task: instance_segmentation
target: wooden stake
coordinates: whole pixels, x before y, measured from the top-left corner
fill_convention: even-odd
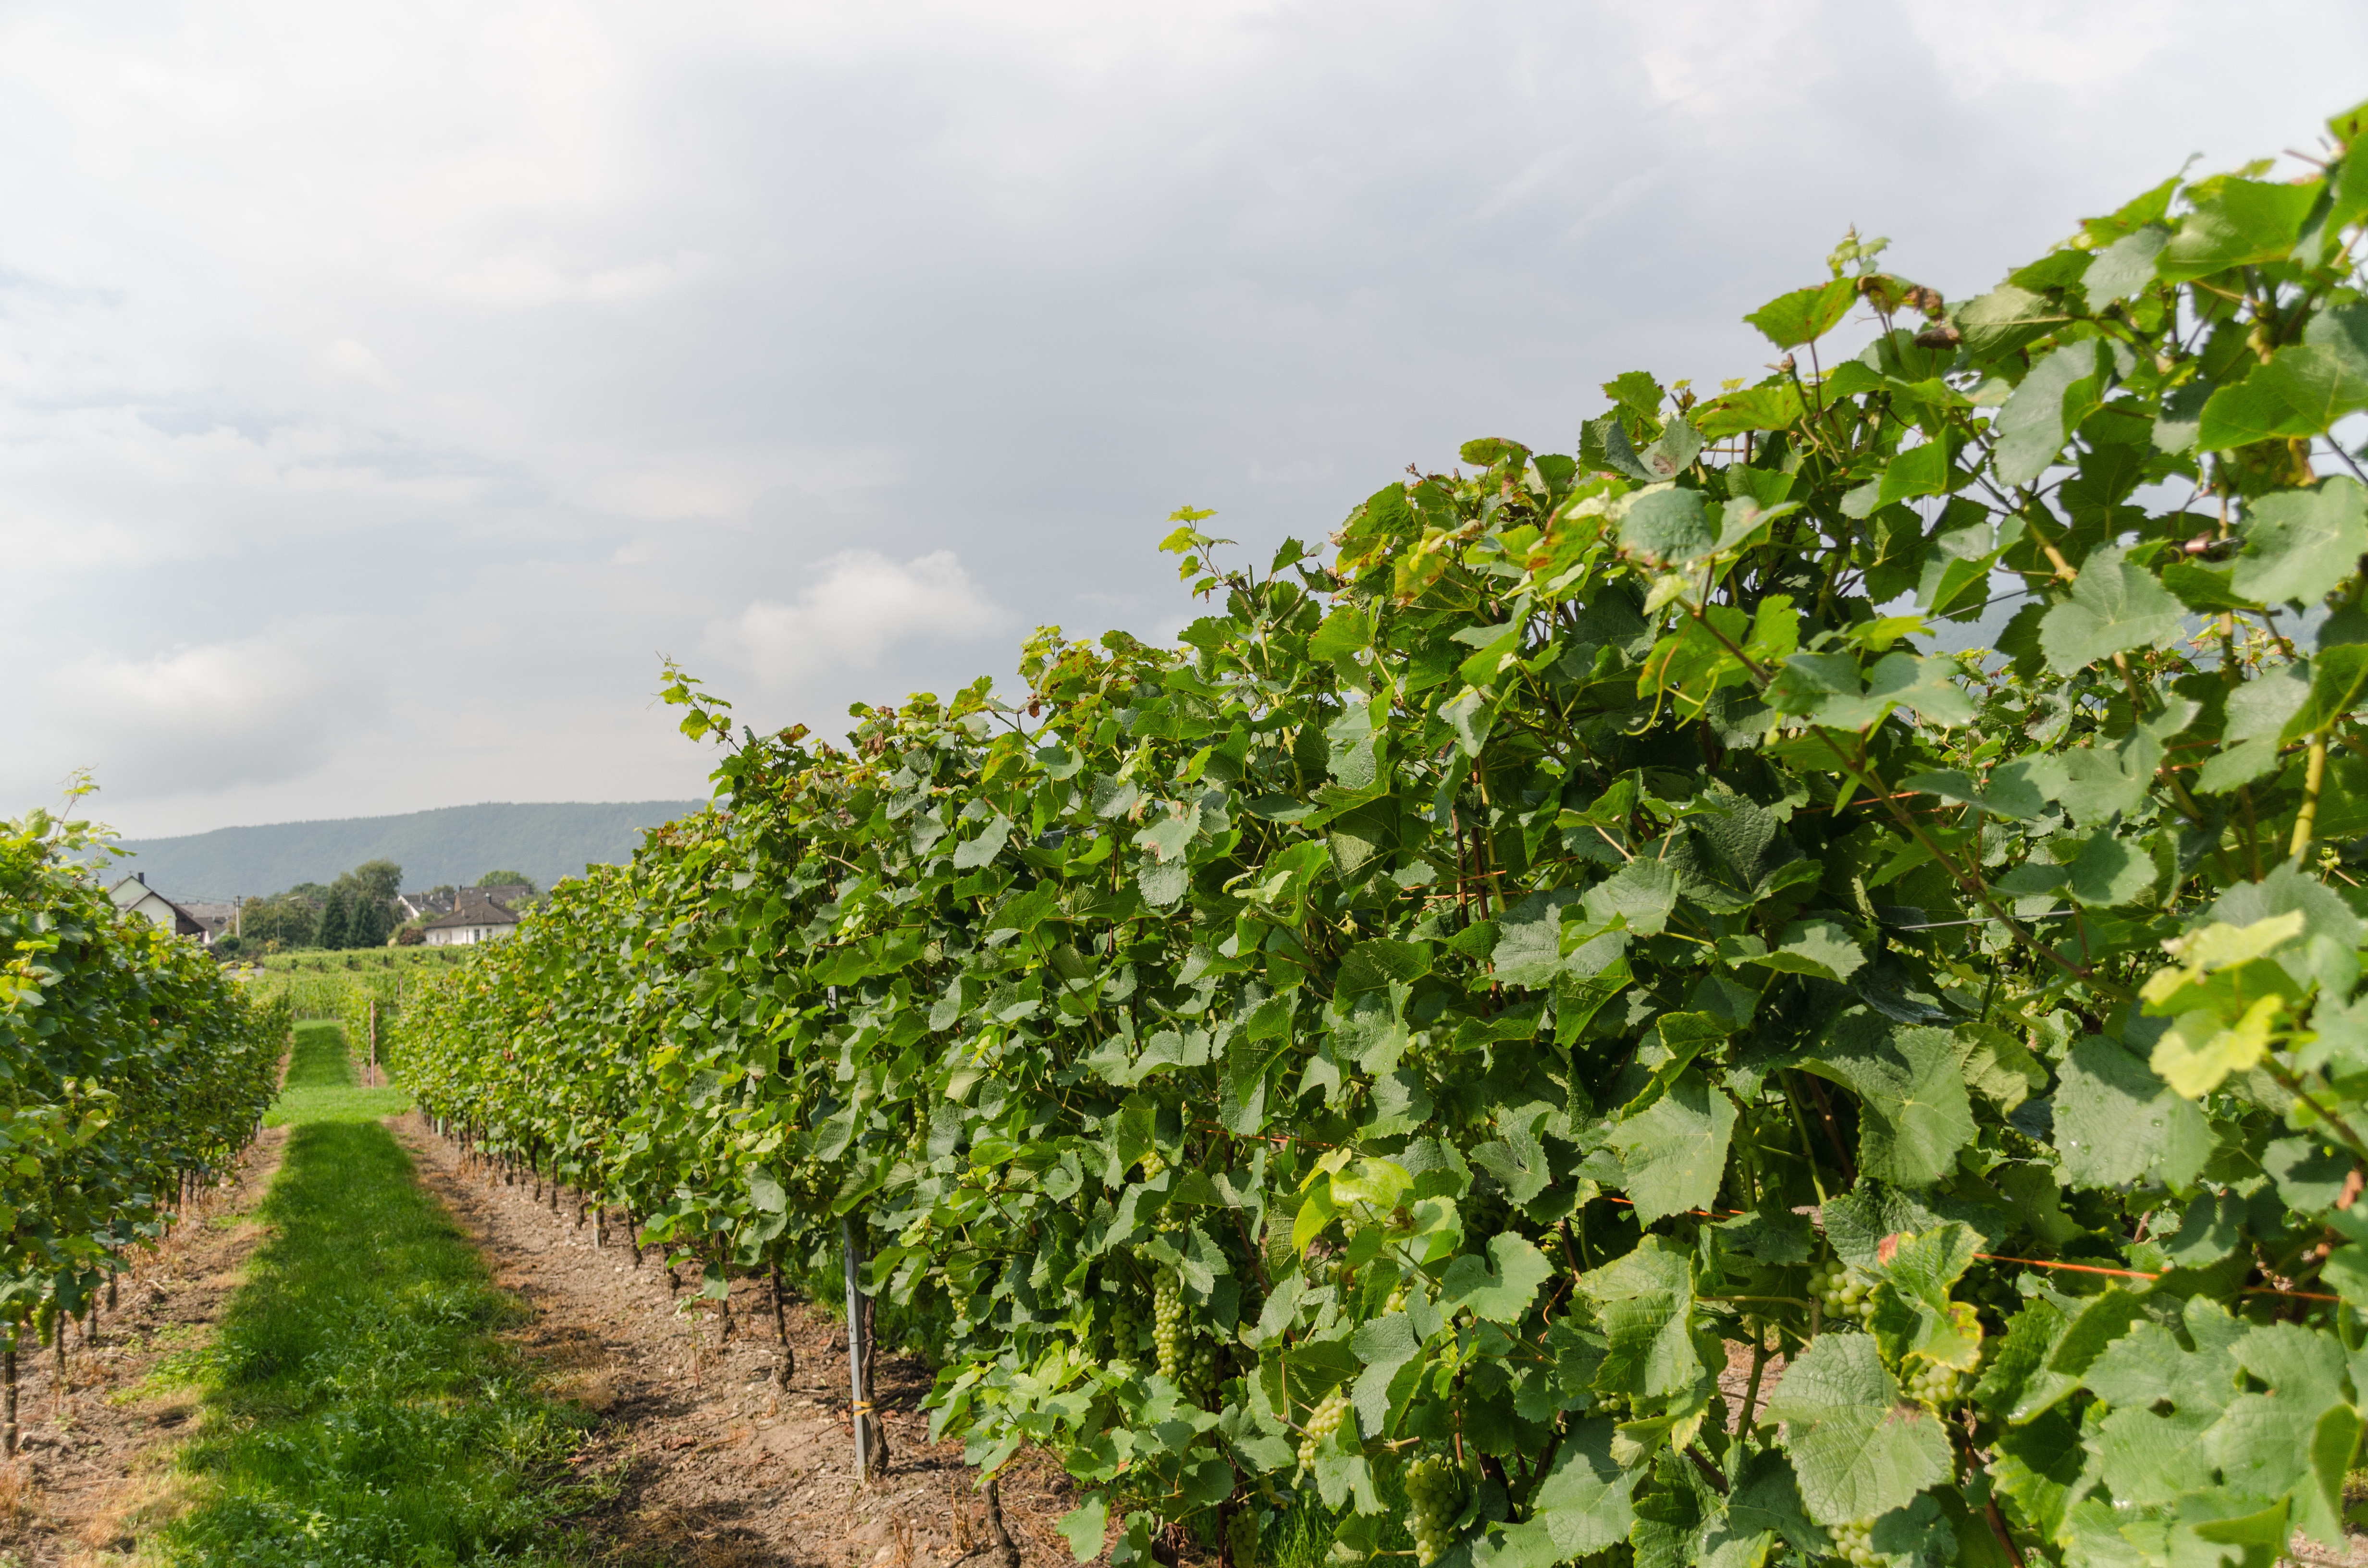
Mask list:
[[[787,1390],[794,1373],[795,1355],[786,1332],[783,1281],[778,1258],[771,1262],[772,1307],[777,1334],[777,1342],[780,1354],[777,1365],[775,1381],[777,1388]]]
[[[869,1406],[866,1400],[860,1304],[862,1299],[858,1281],[858,1244],[851,1218],[842,1218],[843,1271],[846,1292],[851,1400],[851,1420],[856,1453],[858,1484],[869,1479]]]

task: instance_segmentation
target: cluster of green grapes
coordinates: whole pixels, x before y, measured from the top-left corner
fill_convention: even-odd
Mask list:
[[[1871,1543],[1871,1533],[1874,1519],[1864,1518],[1832,1527],[1829,1531],[1840,1555],[1856,1568],[1874,1568],[1884,1561],[1883,1555],[1875,1551]]]
[[[1904,1381],[1906,1391],[1909,1397],[1925,1405],[1938,1407],[1948,1403],[1957,1396],[1963,1376],[1957,1369],[1926,1362],[1910,1370]]]
[[[1827,1315],[1839,1318],[1854,1318],[1861,1322],[1870,1321],[1873,1313],[1873,1281],[1850,1270],[1838,1260],[1820,1267],[1811,1274],[1810,1291],[1821,1301]]]
[[[1406,1308],[1409,1299],[1409,1292],[1406,1284],[1401,1283],[1386,1298],[1383,1309],[1384,1314],[1401,1312]]]
[[[1247,1506],[1235,1508],[1227,1526],[1227,1539],[1234,1568],[1259,1568],[1260,1532],[1258,1520],[1255,1512]]]
[[[1143,1174],[1143,1179],[1146,1183],[1156,1179],[1167,1167],[1164,1158],[1155,1150],[1144,1153],[1139,1162]]]
[[[1336,1390],[1311,1412],[1307,1418],[1298,1453],[1300,1467],[1305,1471],[1313,1471],[1318,1446],[1345,1424],[1350,1415],[1350,1402],[1345,1393]]]
[[[1184,1368],[1186,1328],[1185,1305],[1179,1278],[1171,1271],[1161,1268],[1156,1278],[1154,1290],[1154,1327],[1158,1373],[1173,1381],[1180,1381]]]
[[[1442,1454],[1429,1454],[1417,1459],[1406,1469],[1405,1484],[1412,1508],[1406,1526],[1414,1540],[1418,1568],[1430,1568],[1452,1543],[1451,1529],[1463,1500],[1463,1484],[1452,1460]]]
[[[1113,1342],[1113,1359],[1132,1361],[1137,1353],[1141,1325],[1140,1315],[1133,1300],[1121,1297],[1110,1311],[1110,1330]]]
[[[1624,1417],[1631,1413],[1631,1398],[1628,1394],[1614,1392],[1600,1392],[1594,1394],[1593,1414],[1617,1419]]]
[[[1183,1377],[1179,1381],[1179,1385],[1195,1395],[1204,1395],[1213,1390],[1216,1382],[1216,1347],[1205,1339],[1195,1339],[1186,1353]]]

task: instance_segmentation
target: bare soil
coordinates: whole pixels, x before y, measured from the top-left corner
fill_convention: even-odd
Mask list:
[[[928,1369],[911,1358],[881,1357],[874,1396],[890,1435],[888,1476],[857,1484],[844,1322],[796,1300],[785,1313],[795,1366],[786,1391],[774,1384],[780,1360],[768,1284],[746,1279],[734,1286],[726,1336],[720,1304],[673,1293],[655,1253],[638,1269],[619,1223],[598,1247],[592,1221],[579,1221],[573,1192],[538,1201],[529,1177],[511,1184],[461,1155],[416,1113],[392,1122],[432,1189],[484,1249],[499,1284],[531,1311],[515,1339],[546,1371],[555,1392],[602,1417],[579,1462],[614,1494],[588,1521],[605,1561],[631,1568],[871,1564],[911,1568],[998,1561],[959,1443],[929,1444],[920,1400],[931,1386]],[[1024,1459],[1007,1470],[1000,1488],[1005,1526],[1026,1564],[1074,1562],[1053,1523],[1077,1505],[1065,1477],[1045,1460]]]
[[[197,1388],[175,1373],[174,1359],[203,1347],[267,1228],[249,1218],[279,1165],[289,1130],[267,1129],[233,1173],[199,1196],[157,1253],[136,1256],[134,1268],[118,1280],[117,1311],[100,1312],[97,1337],[86,1339],[79,1325],[66,1329],[66,1374],[61,1386],[53,1351],[19,1357],[19,1453],[13,1461],[0,1462],[0,1550],[29,1568],[86,1568],[125,1561],[143,1535],[179,1511],[185,1483],[171,1469],[171,1450],[199,1413]]]

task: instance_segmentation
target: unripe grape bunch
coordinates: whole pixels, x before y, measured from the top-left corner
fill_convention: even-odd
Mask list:
[[[1179,1384],[1195,1394],[1205,1394],[1214,1387],[1216,1368],[1215,1347],[1205,1340],[1195,1339],[1185,1355],[1184,1376]]]
[[[1827,1315],[1865,1322],[1872,1319],[1874,1308],[1873,1295],[1873,1282],[1838,1261],[1819,1267],[1810,1278],[1811,1293],[1823,1304]]]
[[[1883,1555],[1875,1551],[1871,1543],[1871,1533],[1874,1519],[1870,1517],[1851,1521],[1833,1527],[1829,1530],[1839,1554],[1856,1568],[1874,1568],[1884,1561]]]
[[[1227,1535],[1234,1568],[1260,1568],[1258,1518],[1250,1507],[1235,1508],[1228,1522]]]
[[[1415,1543],[1417,1568],[1429,1568],[1452,1545],[1452,1526],[1463,1501],[1463,1484],[1452,1460],[1442,1453],[1420,1456],[1407,1466],[1405,1482],[1411,1507],[1406,1525]]]
[[[1962,1374],[1957,1369],[1932,1363],[1922,1363],[1909,1370],[1904,1380],[1905,1391],[1909,1397],[1925,1405],[1936,1407],[1946,1404],[1956,1397],[1962,1381]]]
[[[1184,1365],[1185,1308],[1180,1281],[1173,1272],[1162,1268],[1156,1278],[1154,1290],[1155,1341],[1159,1373],[1172,1381],[1180,1381]]]
[[[1350,1414],[1350,1403],[1345,1393],[1336,1391],[1316,1406],[1307,1417],[1298,1452],[1301,1469],[1310,1471],[1314,1470],[1317,1448],[1324,1440],[1341,1428]]]
[[[1132,1361],[1137,1352],[1140,1329],[1140,1314],[1133,1301],[1122,1299],[1112,1309],[1110,1323],[1114,1358]]]

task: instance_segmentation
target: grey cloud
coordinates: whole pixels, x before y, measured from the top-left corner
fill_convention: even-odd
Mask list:
[[[1738,317],[1810,278],[1845,223],[1893,235],[1898,267],[1960,296],[2202,149],[2219,164],[2302,142],[2356,91],[2368,14],[2339,3],[2257,5],[2238,30],[2203,0],[2114,6],[1790,4],[1221,5],[1131,12],[1077,4],[712,6],[692,17],[616,5],[307,9],[248,2],[117,14],[47,6],[0,16],[0,133],[46,154],[0,166],[0,558],[12,562],[0,653],[29,676],[0,699],[0,733],[39,737],[0,777],[21,801],[85,756],[50,716],[51,690],[113,733],[142,725],[140,671],[318,616],[350,617],[382,706],[312,687],[283,698],[302,739],[151,726],[177,748],[247,734],[257,760],[173,769],[125,758],[105,778],[110,812],[142,833],[499,798],[651,798],[693,789],[708,765],[648,703],[658,652],[700,660],[754,722],[835,727],[848,702],[1009,674],[1019,631],[1039,620],[1158,632],[1191,613],[1153,545],[1177,504],[1218,506],[1220,529],[1263,551],[1285,530],[1314,538],[1411,460],[1438,464],[1477,433],[1565,446],[1618,370],[1735,376],[1770,356]]]

